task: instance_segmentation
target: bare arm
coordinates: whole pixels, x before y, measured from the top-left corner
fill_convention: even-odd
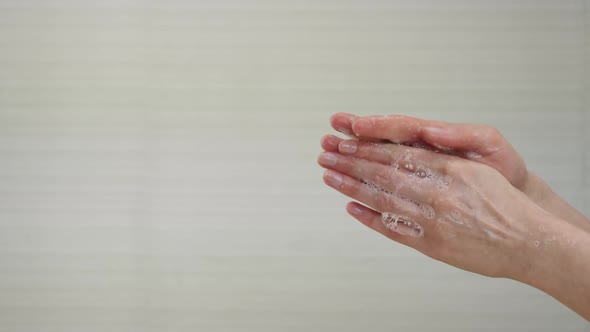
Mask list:
[[[324,136],[321,144],[325,151],[320,157],[319,164],[328,169],[324,176],[324,182],[338,191],[365,204],[351,203],[347,206],[348,212],[363,224],[393,240],[413,248],[431,257],[462,269],[493,277],[506,277],[528,284],[545,292],[590,321],[590,221],[552,191],[542,179],[527,170],[519,156],[502,144],[499,149],[492,148],[490,153],[480,150],[476,158],[430,151],[417,147],[393,144],[389,140],[393,137],[404,137],[403,142],[416,141],[415,131],[407,129],[421,126],[398,127],[396,131],[377,126],[382,120],[396,124],[405,121],[403,117],[386,118],[371,119],[368,123],[354,121],[354,132],[359,139],[343,140],[331,135]],[[451,139],[437,131],[441,143],[449,144]],[[433,142],[433,134],[420,131],[426,141]],[[362,127],[366,124],[375,131],[373,136]],[[476,139],[471,139],[469,149],[477,148]],[[487,138],[496,136],[492,130]],[[369,135],[370,142],[363,138]]]
[[[554,217],[549,216],[549,222],[545,222],[550,232],[554,234],[549,240],[540,244],[538,249],[531,257],[533,268],[529,272],[515,279],[544,291],[586,319],[590,321],[590,233],[581,230],[573,225]]]
[[[522,191],[538,205],[555,216],[573,224],[590,233],[590,220],[564,200],[551,189],[544,180],[529,170],[526,184]]]

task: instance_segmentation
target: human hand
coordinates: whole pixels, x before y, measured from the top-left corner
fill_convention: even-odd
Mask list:
[[[353,114],[337,113],[331,117],[330,122],[334,129],[349,136],[358,138],[364,141],[401,143],[429,149],[471,160],[488,165],[497,170],[513,185],[520,190],[528,194],[529,182],[529,174],[524,161],[518,153],[496,128],[490,126],[473,124],[454,124],[437,121],[426,120],[405,116],[375,116],[359,117]],[[325,150],[335,152],[342,140],[329,134],[322,140],[322,145]]]
[[[355,115],[344,113],[337,113],[331,117],[330,121],[333,128],[347,135],[360,140],[358,147],[359,151],[352,151],[350,145],[355,144],[355,140],[344,140],[332,135],[327,135],[322,138],[322,147],[328,152],[339,152],[343,154],[363,156],[363,150],[367,148],[366,142],[395,142],[462,158],[490,166],[502,174],[513,186],[521,191],[530,199],[545,210],[585,231],[590,232],[590,223],[587,218],[555,193],[541,178],[528,170],[522,158],[508,141],[494,128],[489,126],[472,124],[453,124],[442,122],[425,120],[404,116],[377,116],[359,117]]]
[[[350,203],[347,208],[348,212],[364,224],[391,239],[414,248],[431,257],[463,269],[493,277],[507,277],[519,280],[525,279],[530,270],[534,270],[533,262],[538,247],[559,239],[552,238],[544,232],[550,227],[544,224],[547,213],[511,185],[502,174],[489,166],[463,159],[416,148],[393,144],[358,142],[370,148],[360,150],[364,155],[346,156],[336,152],[323,152],[319,158],[319,164],[328,169],[323,177],[326,184],[352,198],[368,205],[371,209],[356,203]],[[382,212],[391,213],[388,219],[383,220]]]

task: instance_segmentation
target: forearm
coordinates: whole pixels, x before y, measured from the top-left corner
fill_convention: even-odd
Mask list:
[[[553,217],[549,217],[542,222],[547,228],[547,239],[540,242],[539,246],[532,249],[530,267],[525,275],[517,279],[547,293],[586,319],[590,321],[590,234],[563,220]]]
[[[529,173],[526,186],[522,190],[530,199],[546,211],[561,219],[565,220],[589,232],[590,232],[590,220],[587,218],[559,196],[548,186],[542,178],[531,172]]]

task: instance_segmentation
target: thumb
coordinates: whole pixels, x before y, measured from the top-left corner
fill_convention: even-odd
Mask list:
[[[501,144],[504,140],[503,136],[494,128],[489,126],[469,124],[444,124],[440,123],[436,126],[422,127],[420,137],[426,142],[440,149],[445,150],[451,149],[466,152],[473,152],[485,156],[498,151]]]

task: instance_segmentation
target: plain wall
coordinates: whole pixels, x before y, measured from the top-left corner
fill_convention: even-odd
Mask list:
[[[330,132],[329,115],[340,111],[361,114],[401,114],[450,121],[484,123],[497,126],[524,156],[530,169],[544,177],[558,193],[582,211],[590,215],[590,70],[590,1],[502,1],[288,0],[148,1],[0,0],[0,331],[410,331],[585,331],[589,324],[550,297],[530,287],[507,280],[485,278],[444,265],[382,237],[349,217],[344,210],[346,198],[323,185],[316,159],[321,135]]]

